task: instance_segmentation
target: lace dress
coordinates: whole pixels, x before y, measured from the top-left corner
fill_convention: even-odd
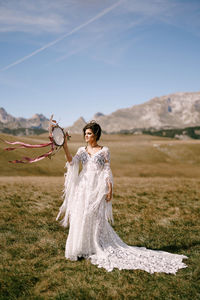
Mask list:
[[[137,269],[144,270],[150,273],[161,272],[176,274],[177,270],[187,266],[181,261],[187,257],[183,255],[172,254],[167,252],[147,249],[144,247],[138,247],[130,246],[124,243],[113,229],[109,222],[113,223],[112,206],[112,201],[106,202],[105,198],[108,191],[108,186],[107,182],[109,181],[113,184],[112,173],[110,167],[110,156],[108,147],[104,147],[93,155],[89,154],[84,147],[80,147],[70,163],[66,162],[67,171],[65,178],[64,201],[60,209],[57,219],[64,213],[64,217],[61,222],[64,227],[70,225],[65,250],[65,257],[70,260],[76,260],[80,257],[90,259],[91,263],[104,268],[108,271],[112,271],[113,268],[124,269]],[[82,162],[82,170],[79,175],[79,162]]]

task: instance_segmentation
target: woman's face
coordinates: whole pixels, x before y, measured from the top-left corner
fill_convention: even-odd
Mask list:
[[[92,143],[96,141],[96,137],[91,129],[86,129],[85,134],[85,141],[88,143]]]

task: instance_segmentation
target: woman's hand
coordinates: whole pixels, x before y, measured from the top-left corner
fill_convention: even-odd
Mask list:
[[[71,137],[68,133],[67,131],[65,134],[65,138],[64,142],[63,147],[66,146],[67,146],[67,143],[69,142],[67,142],[69,138],[70,137]]]
[[[107,201],[105,202],[108,202],[112,200],[112,191],[109,191],[106,196],[105,200]]]
[[[105,200],[108,202],[112,200],[112,185],[110,181],[108,181],[108,192],[106,196]]]
[[[52,117],[51,117],[48,129],[49,133],[49,137],[52,137],[52,130],[56,125],[57,124],[56,120],[52,120]]]
[[[72,156],[69,151],[68,146],[68,142],[66,141],[70,138],[68,137],[72,137],[68,134],[68,132],[65,133],[65,138],[63,146],[63,148],[65,152],[66,157],[68,162],[71,162],[72,160]]]

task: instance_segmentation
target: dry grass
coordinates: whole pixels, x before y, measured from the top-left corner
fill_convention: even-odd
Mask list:
[[[120,271],[116,269],[110,273],[91,264],[90,261],[84,260],[73,262],[65,260],[64,255],[65,242],[68,230],[61,227],[55,220],[61,201],[61,196],[63,181],[63,177],[1,177],[0,181],[1,187],[1,264],[1,299],[182,299],[196,299],[200,298],[199,284],[200,277],[199,258],[200,242],[199,235],[200,223],[199,218],[200,180],[196,179],[164,178],[130,178],[126,177],[116,178],[113,205],[115,220],[114,228],[123,240],[130,245],[145,246],[149,248],[163,250],[186,255],[190,258],[186,261],[188,268],[179,270],[176,276],[156,273],[152,275],[140,270],[132,271],[124,270]]]
[[[175,300],[184,299],[200,299],[200,267],[199,260],[200,240],[199,236],[200,222],[199,218],[200,210],[200,170],[199,141],[175,141],[170,139],[147,136],[136,136],[104,135],[100,144],[109,146],[111,151],[112,163],[112,168],[114,176],[114,193],[113,208],[115,220],[114,228],[123,240],[130,245],[144,246],[148,248],[162,250],[187,255],[188,259],[186,263],[188,268],[179,270],[175,276],[161,273],[149,274],[143,271],[114,270],[110,273],[96,267],[86,260],[82,260],[75,262],[67,261],[64,257],[64,249],[68,230],[61,227],[55,220],[60,205],[62,201],[63,177],[65,158],[62,150],[52,161],[46,159],[37,164],[27,165],[11,165],[6,162],[27,154],[34,155],[39,151],[19,150],[8,153],[2,150],[6,146],[1,143],[1,151],[0,163],[1,175],[0,179],[1,243],[0,249],[1,261],[0,290],[1,288],[0,300],[7,299],[52,299],[56,300],[73,299],[165,299]],[[74,135],[70,143],[72,154],[83,143],[80,135]],[[35,143],[48,140],[46,135],[36,137],[24,137],[19,139],[31,143]],[[2,136],[10,140],[16,140],[16,137]]]
[[[114,177],[160,177],[169,177],[174,176],[191,178],[200,177],[200,154],[199,156],[200,141],[178,141],[166,138],[155,137],[142,135],[141,136],[125,135],[102,135],[101,144],[106,145],[110,148],[112,161],[112,168]],[[7,162],[10,160],[19,159],[23,156],[27,156],[34,157],[45,152],[45,147],[41,150],[37,149],[23,149],[7,152],[2,149],[8,146],[0,141],[0,164],[1,176],[62,176],[64,171],[63,167],[65,161],[63,149],[52,160],[46,159],[35,164],[11,164]],[[24,141],[28,143],[48,142],[48,138],[46,135],[30,137],[22,137],[18,138],[2,134],[2,138],[9,140],[16,140]],[[70,149],[73,155],[79,146],[84,146],[83,137],[79,135],[73,135],[69,145]]]

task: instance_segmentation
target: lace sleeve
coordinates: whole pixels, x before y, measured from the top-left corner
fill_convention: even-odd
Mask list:
[[[112,185],[112,189],[113,187],[113,177],[112,172],[110,166],[110,153],[108,148],[107,148],[104,154],[105,163],[104,166],[104,170],[106,185],[109,181]],[[112,200],[107,202],[106,201],[105,210],[105,216],[107,220],[114,224],[114,220],[112,210]],[[108,189],[108,186],[107,187]]]
[[[72,155],[72,160],[73,161],[69,162],[67,160],[66,167],[68,167],[68,165],[73,165],[75,163],[79,162],[81,158],[81,156],[82,148],[80,147],[77,151],[75,155],[73,157]]]
[[[72,205],[73,207],[73,199],[72,194],[73,196],[77,183],[77,182],[79,171],[79,164],[81,152],[81,148],[79,148],[75,156],[73,156],[72,161],[66,163],[67,172],[65,174],[65,179],[63,195],[64,200],[61,207],[60,208],[56,220],[58,220],[61,215],[64,214],[64,217],[61,223],[66,228],[69,222],[69,221]]]
[[[113,187],[113,177],[112,172],[110,166],[110,152],[108,148],[107,148],[104,154],[105,163],[104,165],[104,169],[105,177],[106,181],[111,183]]]

